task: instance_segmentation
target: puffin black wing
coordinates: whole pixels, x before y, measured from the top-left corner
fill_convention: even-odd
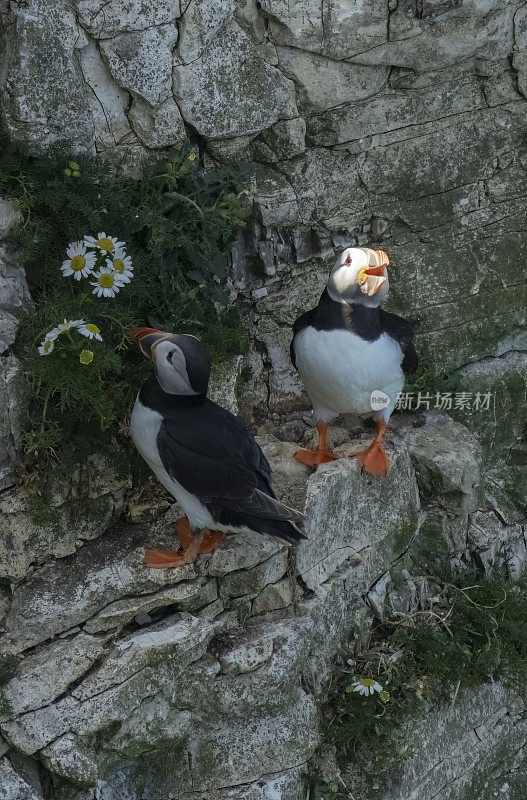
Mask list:
[[[406,374],[414,373],[417,369],[419,360],[414,344],[414,328],[419,324],[419,320],[407,320],[395,314],[379,309],[380,328],[382,333],[386,333],[391,337],[397,341],[400,346],[404,356],[402,363],[403,372]]]
[[[294,345],[296,335],[302,330],[312,324],[313,310],[305,313],[295,320],[293,327],[293,337],[290,343],[290,359],[294,368],[297,369],[296,356]]]
[[[216,523],[234,528],[243,527],[270,535],[291,544],[307,537],[295,526],[303,522],[304,516],[276,499],[270,484],[270,467],[260,447],[238,419],[221,407],[207,399],[198,404],[180,408],[175,404],[169,415],[165,415],[157,437],[157,444],[161,460],[169,475],[200,500],[208,509]]]

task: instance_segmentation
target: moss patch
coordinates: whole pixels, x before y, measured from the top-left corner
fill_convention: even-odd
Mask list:
[[[9,682],[14,675],[17,667],[18,663],[17,659],[13,656],[8,656],[0,658],[0,686],[5,684]]]
[[[419,364],[416,372],[406,376],[403,393],[414,394],[416,403],[419,392],[423,395],[427,394],[431,396],[433,405],[437,393],[455,393],[459,387],[459,379],[454,375],[449,374],[437,359],[433,356],[429,347],[423,342],[418,342],[417,346],[419,357]],[[416,410],[413,404],[408,410]]]

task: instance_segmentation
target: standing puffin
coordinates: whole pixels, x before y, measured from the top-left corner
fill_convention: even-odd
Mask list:
[[[365,471],[375,475],[387,475],[389,464],[382,440],[389,419],[404,383],[404,373],[414,372],[419,361],[413,343],[415,323],[380,309],[379,305],[388,294],[389,284],[386,268],[389,262],[386,253],[366,248],[348,248],[343,253],[330,274],[326,287],[317,306],[298,318],[293,325],[293,339],[291,343],[291,360],[301,377],[311,399],[319,436],[316,450],[299,450],[294,457],[301,463],[314,467],[339,457],[327,446],[328,422],[344,412],[375,417],[378,435],[369,447],[355,456]],[[375,399],[381,402],[375,409]]]
[[[294,545],[306,537],[297,526],[303,522],[304,516],[276,499],[270,484],[270,466],[257,443],[237,418],[207,398],[211,361],[204,345],[192,335],[167,333],[149,328],[136,328],[131,332],[143,354],[155,361],[155,375],[148,379],[137,396],[131,419],[131,435],[135,445],[158,479],[180,504],[186,515],[176,523],[176,530],[183,552],[150,550],[145,553],[145,564],[157,568],[171,567],[192,562],[198,553],[210,553],[219,545],[228,531],[266,534],[288,545]]]

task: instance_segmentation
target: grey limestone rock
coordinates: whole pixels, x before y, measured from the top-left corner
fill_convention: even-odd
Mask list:
[[[8,800],[115,800],[303,800],[305,768],[320,739],[317,702],[346,631],[388,602],[402,611],[426,590],[418,570],[427,552],[478,562],[489,572],[501,563],[517,578],[526,564],[525,380],[526,232],[527,11],[519,0],[324,1],[314,0],[159,0],[31,0],[0,4],[0,116],[10,136],[28,140],[34,150],[68,137],[75,148],[134,163],[187,137],[198,140],[204,165],[256,162],[246,193],[253,212],[250,224],[233,245],[232,297],[241,292],[252,346],[243,363],[253,373],[241,398],[235,394],[241,359],[216,379],[214,398],[259,423],[258,439],[274,468],[276,493],[283,501],[306,509],[309,539],[294,553],[262,537],[229,536],[217,552],[177,571],[147,571],[141,563],[145,547],[172,547],[175,508],[149,519],[129,511],[136,526],[117,519],[130,482],[113,478],[99,464],[100,486],[73,515],[60,491],[49,505],[54,521],[35,520],[14,468],[23,438],[26,391],[19,364],[11,352],[19,313],[29,306],[28,288],[11,250],[0,248],[0,466],[1,655],[16,655],[14,674],[2,691],[0,784]],[[390,310],[420,320],[416,345],[437,372],[455,373],[461,391],[494,397],[488,412],[452,408],[450,413],[395,417],[387,441],[393,468],[384,483],[361,475],[351,456],[369,440],[343,428],[334,431],[341,460],[310,475],[292,458],[300,438],[309,404],[288,354],[293,319],[316,303],[340,249],[353,245],[381,247],[390,254]],[[448,708],[429,711],[417,723],[420,745],[390,800],[492,798],[522,800],[523,711],[519,700],[499,686],[488,686]],[[0,238],[8,237],[21,220],[12,205],[0,201]]]
[[[39,760],[51,778],[58,798],[119,800],[123,795],[136,800],[146,796],[161,800],[177,785],[179,798],[205,797],[209,800],[302,798],[305,767],[320,741],[317,701],[350,625],[365,619],[369,607],[363,600],[377,587],[378,614],[385,595],[396,604],[396,590],[386,575],[419,543],[427,516],[444,515],[466,525],[470,509],[471,529],[463,544],[476,558],[487,552],[508,560],[518,571],[525,560],[523,530],[485,527],[488,512],[474,509],[479,448],[464,427],[444,415],[429,414],[419,428],[402,419],[388,442],[392,467],[385,481],[362,475],[350,455],[364,445],[364,437],[346,441],[346,429],[336,431],[341,459],[309,476],[292,458],[296,446],[261,432],[259,440],[275,468],[279,496],[301,502],[306,485],[307,540],[294,553],[263,536],[229,535],[218,550],[179,570],[149,570],[140,563],[145,547],[171,545],[174,509],[156,520],[132,525],[118,523],[74,554],[49,560],[14,588],[0,636],[1,651],[16,656],[13,675],[4,687],[0,731],[12,754]],[[496,742],[521,734],[520,715],[510,719],[504,689],[489,688],[492,710],[480,695],[468,709],[481,738],[459,730],[460,756],[450,771],[438,767],[434,775],[445,784],[465,767],[476,781],[477,765],[487,759],[486,729]],[[429,760],[446,748],[441,726],[454,724],[446,709],[444,723],[424,714],[422,724],[428,750],[406,769],[398,798],[413,798],[418,787],[429,785]],[[407,571],[409,599],[427,589]],[[466,459],[456,464],[454,456],[459,440],[465,443]],[[9,779],[19,789],[25,780],[17,771]],[[469,755],[469,745],[478,740],[477,753]]]

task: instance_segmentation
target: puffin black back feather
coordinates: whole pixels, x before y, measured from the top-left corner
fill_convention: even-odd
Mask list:
[[[205,505],[216,522],[229,527],[246,528],[275,537],[290,544],[297,543],[306,536],[297,527],[303,520],[303,515],[285,505],[276,499],[270,483],[271,469],[260,447],[242,423],[233,415],[207,398],[204,394],[181,396],[165,393],[154,376],[144,384],[139,396],[141,403],[160,413],[163,418],[157,437],[157,446],[162,463],[168,474]]]
[[[179,335],[175,334],[172,338],[181,350],[185,358],[186,367],[191,386],[196,393],[206,395],[208,388],[211,362],[208,352],[202,343],[194,337],[189,335]]]
[[[409,374],[414,373],[417,369],[419,361],[418,357],[414,344],[414,329],[419,324],[419,320],[409,320],[379,308],[379,314],[381,331],[386,333],[398,342],[404,355],[404,357],[401,365],[404,373]]]

